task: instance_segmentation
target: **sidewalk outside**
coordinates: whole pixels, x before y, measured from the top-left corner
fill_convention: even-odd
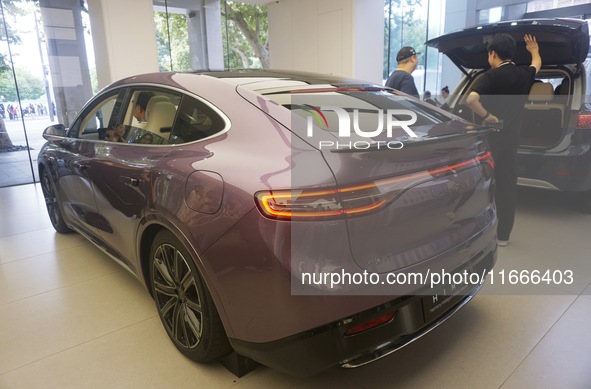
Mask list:
[[[49,116],[24,116],[24,125],[26,128],[26,138],[23,123],[23,119],[13,120],[6,118],[4,119],[7,130],[14,146],[27,146],[27,137],[28,141],[29,150],[25,149],[18,151],[4,152],[0,152],[0,187],[31,183],[38,180],[36,168],[37,155],[40,149],[45,142],[42,136],[44,129],[52,123]],[[34,172],[34,178],[30,160],[32,160],[32,165]]]

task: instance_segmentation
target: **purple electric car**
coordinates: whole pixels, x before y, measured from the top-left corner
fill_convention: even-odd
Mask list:
[[[236,72],[162,73],[135,76],[112,84],[87,103],[69,128],[57,124],[46,129],[38,168],[51,222],[58,232],[77,231],[134,274],[149,290],[168,336],[182,353],[198,362],[234,357],[238,364],[251,360],[294,375],[309,375],[332,366],[357,367],[387,355],[436,327],[472,298],[496,260],[496,213],[493,198],[493,163],[488,148],[486,130],[438,108],[388,88],[333,76],[277,71],[242,71]],[[466,274],[482,276],[467,279]]]

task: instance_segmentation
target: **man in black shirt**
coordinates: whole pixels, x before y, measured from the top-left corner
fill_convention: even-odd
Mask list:
[[[416,68],[418,64],[417,53],[412,47],[407,46],[402,48],[398,53],[396,59],[398,63],[398,67],[393,71],[386,82],[386,86],[408,94],[418,98],[419,94],[415,85],[414,80],[411,74]]]
[[[511,59],[515,55],[516,43],[514,38],[507,34],[496,34],[487,45],[488,59],[491,68],[476,80],[468,97],[467,103],[475,114],[479,116],[486,122],[504,123],[499,129],[492,129],[489,140],[495,163],[495,179],[496,183],[495,198],[499,222],[497,230],[499,246],[507,246],[514,222],[515,214],[517,172],[516,163],[518,146],[524,106],[531,87],[542,63],[536,38],[528,34],[524,36],[526,48],[530,53],[532,58],[530,66],[516,66]]]

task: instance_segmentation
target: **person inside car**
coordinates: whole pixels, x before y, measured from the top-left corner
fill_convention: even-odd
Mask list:
[[[150,132],[148,132],[144,134],[139,138],[139,143],[142,144],[152,144],[153,140],[153,134]]]
[[[125,141],[124,136],[126,131],[125,126],[122,124],[115,127],[112,127],[106,130],[105,136],[105,140],[112,142],[127,142]]]
[[[142,92],[138,95],[134,109],[133,114],[135,121],[133,125],[135,127],[144,128],[146,124],[146,119],[147,121],[146,114],[147,106],[149,101],[153,94],[146,92]]]

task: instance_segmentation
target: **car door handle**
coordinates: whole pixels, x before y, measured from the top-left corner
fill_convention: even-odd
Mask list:
[[[81,163],[78,161],[74,161],[73,163],[73,167],[80,170],[85,170],[89,167],[87,166],[89,165]]]
[[[120,183],[121,181],[124,185],[136,187],[139,186],[139,179],[131,177],[125,176],[120,176]]]

